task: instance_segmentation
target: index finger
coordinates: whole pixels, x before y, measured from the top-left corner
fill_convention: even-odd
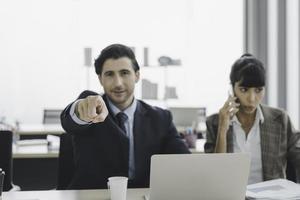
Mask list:
[[[88,116],[91,118],[93,118],[97,116],[97,112],[96,110],[97,106],[101,105],[100,104],[99,97],[99,95],[95,96],[90,96],[87,98],[88,102],[87,108],[88,110]]]

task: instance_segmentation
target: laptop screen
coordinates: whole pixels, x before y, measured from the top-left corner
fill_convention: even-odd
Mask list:
[[[220,153],[216,154],[184,154],[162,155],[156,155],[152,156],[151,161],[150,186],[150,200],[180,200],[184,199],[195,200],[218,200],[240,200],[245,199],[246,187],[248,178],[250,163],[250,158],[249,154],[237,153],[229,153],[223,154]]]

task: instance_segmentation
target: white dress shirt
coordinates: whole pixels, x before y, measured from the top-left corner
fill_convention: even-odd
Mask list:
[[[257,108],[255,120],[253,125],[247,136],[240,123],[235,115],[231,121],[233,128],[233,151],[236,152],[240,152],[249,153],[251,158],[250,171],[249,177],[248,180],[248,184],[251,184],[264,181],[263,180],[262,165],[261,150],[260,129],[260,123],[263,123],[264,119],[262,112],[259,106]]]

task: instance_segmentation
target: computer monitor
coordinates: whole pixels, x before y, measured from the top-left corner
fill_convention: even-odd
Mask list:
[[[189,127],[191,127],[197,118],[198,114],[200,113],[205,116],[206,114],[206,108],[204,107],[169,107],[169,109],[171,112],[173,117],[173,121],[176,127],[184,128]]]

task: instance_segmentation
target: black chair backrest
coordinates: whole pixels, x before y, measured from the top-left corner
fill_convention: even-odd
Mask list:
[[[59,160],[58,158],[58,171],[57,184],[57,188],[58,190],[62,190],[67,189],[71,181],[74,174],[75,167],[74,160],[74,151],[73,146],[72,135],[67,133],[63,133],[60,137]]]
[[[291,181],[298,183],[300,182],[300,177],[297,177],[297,173],[295,167],[288,161],[287,161],[286,176],[287,176],[286,178]]]
[[[60,124],[60,115],[62,111],[61,109],[44,109],[43,124]]]
[[[11,189],[12,187],[12,137],[13,135],[11,131],[5,131],[1,130],[0,133],[0,167],[5,173],[4,183],[3,187],[3,191],[7,191]]]

